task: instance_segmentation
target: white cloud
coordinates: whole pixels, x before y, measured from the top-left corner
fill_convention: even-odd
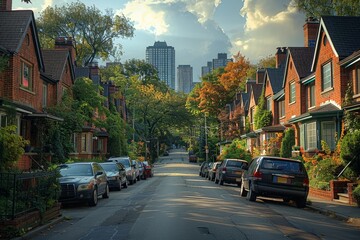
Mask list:
[[[53,6],[54,5],[54,1],[52,0],[45,0],[43,4],[42,3],[42,7],[41,11],[45,9],[49,6]]]

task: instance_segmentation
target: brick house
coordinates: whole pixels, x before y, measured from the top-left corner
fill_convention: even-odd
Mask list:
[[[310,70],[313,74],[306,77],[300,80],[301,88],[302,92],[300,96],[302,100],[298,106],[301,110],[301,112],[288,117],[288,123],[293,124],[298,132],[298,137],[297,142],[305,151],[312,154],[314,150],[322,149],[321,145],[321,141],[325,141],[330,148],[334,150],[341,135],[342,129],[343,102],[349,80],[349,73],[356,71],[351,67],[346,70],[346,62],[344,66],[341,61],[350,56],[360,49],[360,33],[359,29],[360,17],[352,17],[326,16],[321,19],[318,31],[315,49]],[[356,64],[351,66],[356,68]]]

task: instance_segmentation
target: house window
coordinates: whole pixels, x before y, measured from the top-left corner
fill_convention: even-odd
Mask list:
[[[267,97],[266,99],[267,107],[268,112],[269,111],[273,110],[271,109],[272,107],[271,103],[272,101],[271,97]]]
[[[360,94],[360,65],[358,65],[355,69],[355,84],[354,82],[355,89],[354,94]]]
[[[104,151],[103,147],[104,141],[104,139],[99,138],[97,144],[97,151],[101,153],[102,152]]]
[[[82,133],[81,136],[81,152],[87,152],[87,135],[84,133]]]
[[[286,101],[282,100],[278,102],[279,114],[279,118],[283,118],[285,115],[285,102]]]
[[[48,92],[48,88],[47,84],[43,83],[43,90],[42,103],[42,107],[45,108],[47,107],[47,100]]]
[[[315,105],[315,84],[313,83],[312,82],[309,86],[309,108],[314,107]]]
[[[293,83],[290,83],[289,99],[289,103],[294,103],[295,101],[296,96],[295,95],[296,91],[295,93],[295,82],[291,82]]]
[[[20,70],[21,78],[21,87],[30,90],[32,90],[33,86],[33,81],[32,83],[33,76],[32,78],[33,72],[33,67],[29,64],[23,61],[21,63],[21,72]]]
[[[308,123],[306,126],[306,145],[307,149],[316,149],[317,147],[316,126],[316,122],[311,122],[313,123]]]
[[[332,65],[330,61],[322,66],[322,91],[325,91],[332,88],[333,84],[332,73]]]
[[[321,140],[325,141],[327,143],[331,150],[334,150],[335,148],[335,123],[336,122],[332,121],[321,122]]]
[[[10,117],[4,113],[0,113],[0,127],[6,127],[11,125],[15,125],[16,127],[16,132],[19,136],[20,134],[20,116]]]
[[[254,110],[252,107],[250,110],[250,123],[253,124],[254,122]]]

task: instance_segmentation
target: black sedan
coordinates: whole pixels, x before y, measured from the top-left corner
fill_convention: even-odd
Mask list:
[[[79,163],[63,164],[59,166],[59,169],[61,176],[59,180],[61,187],[61,194],[59,200],[61,202],[70,202],[83,201],[87,202],[91,206],[96,206],[98,202],[98,196],[102,196],[104,198],[109,198],[109,187],[105,170],[101,166],[101,165],[95,162],[82,162],[84,163]]]
[[[100,163],[100,164],[106,172],[108,182],[110,189],[116,189],[120,191],[123,187],[126,188],[128,187],[128,182],[127,180],[125,167],[120,163],[114,162],[103,162],[105,163]]]

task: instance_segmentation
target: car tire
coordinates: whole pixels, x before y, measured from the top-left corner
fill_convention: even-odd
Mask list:
[[[102,195],[103,198],[109,198],[109,187],[107,183],[105,190],[105,191]]]
[[[224,185],[224,180],[221,178],[220,177],[219,183],[220,185]]]
[[[93,194],[92,192],[92,197],[93,198],[89,199],[88,204],[90,206],[96,206],[98,201],[97,190],[98,189],[94,189]]]
[[[240,188],[240,196],[242,197],[246,197],[247,195],[247,191],[246,191],[242,180]]]
[[[249,191],[247,193],[247,199],[250,201],[256,201],[256,197],[257,197],[255,192],[252,190],[251,183],[249,183]]]
[[[117,189],[119,190],[117,191],[121,191],[122,190],[122,186],[121,179],[119,179],[119,185]]]
[[[306,206],[306,198],[299,198],[295,200],[296,206],[298,208],[305,208]]]

